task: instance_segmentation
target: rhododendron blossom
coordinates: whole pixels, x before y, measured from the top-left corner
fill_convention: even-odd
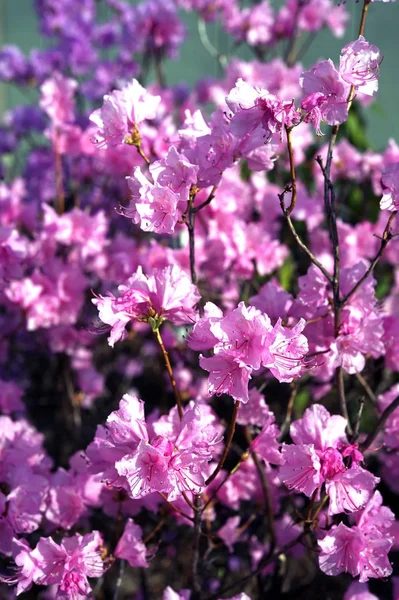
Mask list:
[[[138,125],[146,119],[155,119],[157,108],[160,101],[160,97],[151,95],[142,87],[135,78],[133,81],[122,88],[122,90],[114,90],[111,94],[104,96],[104,102],[102,108],[95,111],[89,116],[98,129],[95,139],[96,144],[102,148],[109,148],[124,143],[134,143],[138,132]]]
[[[104,297],[100,296],[91,301],[98,307],[100,320],[111,327],[111,333],[108,340],[112,347],[116,342],[125,338],[127,334],[125,330],[126,324],[133,320],[146,322],[152,319],[154,324],[159,324],[166,319],[176,325],[193,322],[196,315],[195,305],[198,303],[199,297],[196,286],[192,284],[186,274],[176,266],[167,267],[161,271],[156,270],[148,277],[144,275],[141,268],[128,280],[127,284],[119,287],[120,296],[116,297],[111,295]]]
[[[361,34],[357,40],[346,45],[341,51],[339,72],[343,80],[355,86],[356,90],[367,95],[373,95],[378,89],[379,66],[381,61],[379,49],[376,46],[369,44]]]
[[[340,416],[330,416],[329,412],[321,405],[316,404],[306,410],[304,416],[291,425],[290,432],[294,445],[284,445],[282,449],[283,464],[280,470],[280,477],[287,487],[302,492],[309,497],[324,484],[329,501],[328,514],[338,514],[344,512],[355,512],[364,506],[370,498],[378,479],[357,464],[363,459],[360,453],[351,453],[351,462],[345,464],[344,456],[347,445],[345,438],[346,420]]]

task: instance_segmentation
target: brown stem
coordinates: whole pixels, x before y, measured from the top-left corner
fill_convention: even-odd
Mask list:
[[[200,552],[201,524],[203,510],[202,505],[202,500],[201,495],[195,495],[195,503],[196,509],[194,513],[194,531],[193,544],[192,567],[192,600],[200,600],[201,596],[201,583],[198,571],[199,571],[200,557]]]
[[[250,454],[248,451],[242,453],[238,462],[231,471],[227,472],[225,476],[222,481],[221,481],[213,492],[210,498],[206,502],[204,507],[205,511],[209,505],[213,502],[217,495],[219,491],[230,477],[234,474],[245,461],[249,458]]]
[[[215,196],[216,192],[218,186],[215,185],[212,189],[207,199],[199,205],[197,207],[193,207],[193,212],[196,213],[203,209],[206,206],[212,201]]]
[[[372,273],[383,253],[388,243],[392,239],[393,235],[390,231],[391,225],[394,219],[397,214],[397,210],[391,213],[382,235],[380,247],[377,253],[366,272],[364,274],[349,292],[342,298],[340,302],[342,307],[346,304],[353,294],[357,292],[361,286]]]
[[[285,54],[284,59],[285,62],[288,67],[292,67],[296,61],[296,47],[300,32],[298,25],[299,16],[302,9],[305,3],[305,0],[299,0],[296,9],[294,16],[294,30],[291,35],[288,44]]]
[[[192,200],[189,201],[188,218],[186,222],[189,235],[189,251],[190,269],[191,279],[193,284],[197,286],[197,276],[195,264],[195,213],[192,207]]]
[[[183,412],[182,403],[180,395],[174,376],[171,364],[169,358],[168,353],[166,350],[158,327],[154,332],[156,338],[161,349],[163,355],[166,368],[172,387],[176,402],[180,421],[183,417]]]
[[[356,417],[353,428],[353,433],[351,439],[351,443],[356,443],[358,439],[359,435],[359,430],[361,418],[363,412],[364,404],[364,397],[359,400],[359,405]]]
[[[244,434],[250,447],[250,452],[256,467],[261,485],[264,501],[264,507],[268,525],[270,538],[271,550],[272,552],[274,550],[276,543],[276,537],[275,528],[273,507],[271,493],[264,467],[256,452],[251,447],[252,441],[252,437],[247,426],[244,428]]]
[[[364,35],[366,18],[371,0],[364,0],[360,24],[359,27],[359,31],[358,35]]]
[[[164,518],[162,518],[148,535],[143,539],[143,543],[146,544],[161,530],[164,525],[166,521],[166,519]]]
[[[298,392],[299,386],[297,382],[292,384],[292,389],[290,397],[288,402],[286,414],[284,421],[280,430],[280,435],[278,441],[281,443],[287,435],[292,419],[292,415],[296,396]]]
[[[136,145],[137,151],[138,153],[143,159],[146,163],[148,166],[151,162],[149,158],[148,158],[144,152],[141,147],[141,145]]]
[[[291,201],[289,207],[285,208],[290,216],[296,205],[297,191],[296,174],[291,134],[292,129],[285,124],[285,128],[287,139],[287,147],[288,151],[290,168],[291,186]]]
[[[221,457],[217,466],[214,471],[211,475],[206,481],[206,485],[209,485],[216,477],[222,469],[227,456],[234,436],[235,430],[236,420],[238,412],[240,405],[240,401],[236,401],[234,407],[232,418],[230,424],[227,438],[225,446]]]
[[[347,421],[347,426],[346,428],[348,437],[352,436],[352,427],[349,418],[346,399],[344,381],[344,373],[342,367],[338,366],[336,370],[337,386],[338,396],[341,414]]]
[[[376,396],[369,385],[365,379],[360,373],[356,373],[355,376],[361,386],[365,392],[371,403],[374,408],[377,406],[377,400]]]
[[[173,503],[172,502],[168,500],[167,496],[163,493],[162,492],[158,492],[159,494],[163,499],[170,507],[172,509],[183,517],[193,522],[194,522],[194,518],[185,513]]]
[[[304,243],[299,236],[292,221],[288,210],[285,206],[284,201],[284,194],[286,189],[283,193],[278,195],[283,213],[286,218],[289,228],[297,244],[307,255],[312,263],[315,264],[322,273],[331,284],[332,282],[332,277],[330,274]]]
[[[265,567],[281,555],[285,553],[290,549],[299,544],[306,534],[306,532],[302,532],[299,536],[290,542],[279,548],[276,548],[273,552],[268,551],[258,564],[257,568],[252,571],[251,573],[230,585],[218,591],[218,593],[207,598],[207,600],[217,600],[226,593],[229,592],[239,586],[241,591],[243,589],[243,585],[254,577],[262,573]]]
[[[375,440],[378,434],[385,424],[388,419],[391,415],[399,406],[399,395],[383,412],[371,433],[368,435],[365,441],[360,448],[363,450],[367,450]]]
[[[329,498],[330,497],[326,494],[323,498],[322,500],[315,511],[315,512],[312,517],[312,522],[314,522],[316,520]]]

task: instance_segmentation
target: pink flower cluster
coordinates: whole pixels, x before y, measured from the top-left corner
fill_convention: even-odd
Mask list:
[[[210,357],[200,356],[200,366],[209,372],[209,393],[220,395],[226,392],[236,400],[248,403],[248,383],[251,377],[251,373],[265,367],[281,382],[289,382],[301,375],[306,367],[306,356],[308,349],[306,337],[301,333],[305,326],[305,321],[301,320],[292,328],[282,326],[280,318],[273,327],[268,316],[253,307],[246,307],[242,301],[238,307],[225,316],[213,303],[207,303],[204,309],[205,315],[195,324],[188,341],[188,346],[192,349],[201,351],[213,349],[214,354]]]
[[[94,440],[87,449],[90,472],[101,473],[108,486],[126,489],[132,498],[142,498],[153,492],[163,493],[170,499],[175,499],[184,491],[198,494],[204,486],[209,462],[217,452],[220,435],[212,423],[214,418],[205,407],[198,405],[186,411],[182,420],[178,418],[176,410],[170,415],[170,423],[152,422],[150,431],[145,422],[143,402],[126,394],[120,403],[119,410],[112,413],[107,420],[106,427],[99,427]]]

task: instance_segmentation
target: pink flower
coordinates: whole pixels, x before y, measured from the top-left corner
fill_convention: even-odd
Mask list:
[[[147,119],[155,119],[157,108],[160,101],[160,97],[151,95],[141,86],[137,80],[133,79],[133,81],[122,88],[122,90],[115,90],[108,95],[105,95],[103,105],[100,109],[95,110],[90,116],[90,120],[94,122],[98,129],[95,141],[99,148],[109,148],[124,143],[132,143],[136,130],[138,124]]]
[[[273,413],[270,410],[261,431],[251,444],[251,448],[267,463],[278,465],[282,464],[284,462],[279,449],[279,444],[277,440],[280,433],[278,428],[275,422],[275,418]]]
[[[315,404],[306,409],[302,418],[295,421],[291,424],[290,430],[290,434],[295,444],[299,445],[304,444],[313,444],[316,450],[324,452],[328,448],[337,448],[341,439],[345,437],[346,421],[342,416],[338,415],[331,416],[327,409],[320,404]]]
[[[271,327],[270,320],[267,315],[263,314],[254,307],[246,307],[244,302],[240,302],[237,309],[235,309],[229,313],[221,320],[215,320],[211,326],[211,331],[219,341],[220,348],[229,353],[253,369],[259,369],[261,365],[262,353],[264,347],[265,335],[271,331]]]
[[[169,461],[173,451],[173,445],[167,440],[159,436],[150,444],[143,441],[140,442],[134,454],[127,455],[117,462],[116,461],[115,467],[119,475],[125,477],[128,484],[130,493],[133,498],[141,498],[153,491],[162,492],[168,494],[173,490],[170,480],[168,470]]]
[[[345,593],[344,600],[379,600],[377,596],[376,596],[370,592],[366,583],[354,582],[348,587]]]
[[[306,337],[301,333],[306,325],[305,319],[300,319],[294,327],[290,328],[281,326],[281,318],[279,318],[272,331],[267,336],[263,350],[262,359],[262,365],[270,369],[273,375],[281,382],[290,382],[296,377],[300,376],[303,372],[305,368],[305,357],[308,351],[308,343]]]
[[[256,425],[260,426],[264,424],[268,421],[270,412],[263,395],[255,388],[249,389],[249,401],[245,405],[244,403],[240,406],[240,410],[237,417],[237,423],[244,425]]]
[[[377,529],[365,530],[358,526],[350,528],[341,523],[333,526],[323,539],[317,542],[321,550],[319,557],[319,566],[324,573],[333,576],[343,572],[348,572],[354,577],[360,575],[359,582],[366,582],[370,578],[385,578],[391,574],[392,568],[387,555],[393,543],[393,539]]]
[[[380,208],[383,210],[395,211],[399,209],[399,163],[394,163],[384,169],[381,179],[381,183],[383,190],[383,195],[380,202]]]
[[[233,399],[244,402],[248,402],[248,383],[251,376],[251,368],[246,365],[243,361],[226,352],[221,351],[212,357],[207,358],[200,355],[200,366],[205,370],[209,371],[208,388],[209,393],[218,395],[227,394],[231,395]]]
[[[194,322],[197,314],[195,307],[200,298],[197,288],[185,273],[176,265],[172,265],[161,270],[155,269],[151,275],[145,277],[140,266],[136,272],[128,281],[126,285],[119,286],[120,295],[116,297],[112,296],[104,297],[100,296],[92,300],[99,310],[99,317],[103,322],[111,327],[111,333],[108,340],[110,346],[126,337],[125,325],[133,320],[148,322],[151,318],[157,327],[162,321],[167,320],[176,325]]]
[[[357,40],[346,45],[341,51],[339,72],[343,80],[350,84],[355,86],[358,91],[371,96],[378,91],[378,86],[379,66],[381,62],[380,52],[377,47],[368,43],[361,34]]]
[[[281,480],[290,489],[294,489],[298,492],[302,492],[309,497],[320,487],[323,482],[323,477],[321,473],[321,464],[320,459],[312,445],[303,444],[299,446],[289,445],[284,444],[282,448],[282,454],[284,462],[279,471]]]
[[[197,321],[187,338],[187,344],[189,348],[199,351],[212,348],[220,341],[212,332],[213,325],[223,319],[223,312],[214,304],[210,302],[207,302],[204,307],[204,317]]]
[[[177,151],[176,146],[170,146],[166,155],[163,159],[152,163],[149,168],[151,174],[153,178],[160,186],[170,188],[174,193],[178,195],[180,201],[187,201],[190,189],[197,181],[197,175],[199,167],[190,163],[188,159],[182,154]]]
[[[148,434],[144,414],[144,403],[135,397],[125,393],[120,402],[118,410],[111,413],[107,419],[105,427],[98,426],[94,440],[86,449],[86,453],[89,464],[89,472],[94,473],[101,473],[105,481],[109,484],[114,484],[123,487],[125,480],[120,479],[115,468],[115,463],[123,457],[136,451],[141,441],[148,441]]]
[[[294,489],[310,496],[324,483],[326,492],[330,500],[328,511],[330,515],[345,512],[355,512],[362,508],[370,499],[375,486],[380,480],[358,465],[361,454],[355,449],[341,441],[345,436],[346,420],[340,416],[331,416],[322,405],[314,405],[305,411],[304,416],[291,424],[290,433],[295,445],[283,446],[282,454],[285,461],[280,469],[280,478],[289,489]]]
[[[238,528],[240,521],[240,516],[228,518],[226,522],[217,532],[218,537],[221,538],[228,548],[230,553],[234,550],[233,546],[240,536],[240,531],[239,533]]]
[[[182,491],[199,493],[204,486],[209,463],[218,451],[218,445],[221,440],[218,427],[213,426],[214,418],[210,417],[209,411],[197,404],[186,410],[182,420],[178,419],[175,408],[167,419],[172,422],[173,427],[165,427],[165,418],[153,424],[154,431],[164,431],[165,435],[149,436],[144,418],[143,402],[126,394],[120,404],[120,409],[108,416],[106,428],[99,427],[94,441],[87,449],[87,455],[91,472],[103,473],[103,477],[111,487],[127,489],[131,498],[142,498],[154,492],[165,493],[170,500],[179,497]]]
[[[136,525],[132,519],[128,519],[125,526],[123,534],[119,540],[114,553],[117,558],[124,559],[133,567],[148,567],[147,556],[146,558],[147,551],[146,547],[142,540],[142,530],[140,526]]]
[[[341,77],[340,73],[336,69],[331,59],[319,62],[316,66],[305,72],[301,76],[300,83],[306,95],[311,95],[312,103],[309,98],[305,98],[305,106],[312,111],[317,107],[321,109],[322,118],[328,125],[338,125],[347,120],[348,114],[347,100],[350,87]],[[324,99],[319,95],[315,96],[316,93],[324,95]],[[317,123],[318,119],[314,122]]]
[[[371,496],[375,486],[381,480],[370,473],[358,466],[354,466],[349,469],[344,468],[331,476],[330,474],[325,474],[326,482],[326,491],[330,500],[328,510],[329,515],[338,514],[344,512],[353,512],[365,505]]]
[[[64,77],[61,73],[55,72],[51,78],[44,81],[40,88],[41,94],[40,106],[45,110],[55,127],[61,127],[67,123],[71,123],[75,120],[74,113],[74,101],[73,97],[78,84],[76,80]]]
[[[269,142],[274,134],[283,135],[284,125],[290,126],[299,122],[299,115],[295,110],[293,102],[282,102],[277,97],[265,90],[258,89],[251,86],[241,79],[238,79],[235,86],[226,98],[226,102],[233,114],[231,122],[231,130],[233,134],[241,138],[247,134],[252,133],[261,127],[264,131],[264,136],[265,142]]]
[[[35,549],[31,550],[28,546],[21,546],[15,557],[15,562],[20,569],[16,577],[18,583],[17,594],[30,589],[33,582],[39,585],[59,585],[57,598],[78,598],[90,596],[92,591],[87,578],[98,578],[104,573],[105,568],[101,555],[102,538],[99,532],[94,531],[84,536],[77,534],[69,538],[64,538],[60,546],[50,538],[41,538]]]
[[[283,289],[279,284],[272,280],[261,287],[257,295],[250,298],[250,303],[259,310],[267,314],[273,323],[280,317],[285,320],[292,303],[292,296]]]

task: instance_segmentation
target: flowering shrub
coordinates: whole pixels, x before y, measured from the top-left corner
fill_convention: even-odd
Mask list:
[[[365,0],[358,7],[359,35],[333,59],[321,60],[305,71],[299,60],[315,34],[342,36],[349,19],[345,6],[328,0],[289,0],[276,12],[267,0],[244,7],[236,0],[144,0],[134,6],[123,0],[107,0],[109,19],[100,20],[95,0],[35,0],[41,31],[50,44],[25,56],[13,45],[0,49],[0,78],[29,92],[38,88],[37,102],[12,109],[3,116],[0,140],[0,506],[0,595],[9,599],[26,591],[33,598],[153,598],[195,600],[275,598],[398,599],[399,581],[393,572],[399,544],[396,495],[399,491],[399,273],[398,268],[399,148],[393,139],[381,153],[372,152],[355,132],[377,93],[383,52],[367,39],[366,18],[385,8]],[[205,40],[207,23],[216,20],[237,44],[245,44],[254,52],[254,61],[224,60],[222,79],[201,81],[192,89],[167,86],[163,62],[177,57],[185,34],[180,11],[195,11]],[[152,68],[157,82],[147,81]]]

